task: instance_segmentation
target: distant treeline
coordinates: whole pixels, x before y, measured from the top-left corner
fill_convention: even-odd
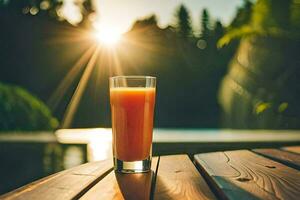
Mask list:
[[[108,49],[101,48],[96,59],[96,64],[92,72],[78,107],[71,127],[85,127],[110,126],[110,114],[108,90],[108,77],[121,74],[125,75],[146,74],[158,77],[156,114],[155,123],[156,127],[191,127],[214,128],[219,127],[220,109],[217,99],[217,94],[220,83],[226,72],[228,64],[236,51],[239,41],[237,40],[224,47],[217,47],[217,43],[227,30],[243,25],[249,21],[252,5],[251,1],[245,1],[236,14],[229,26],[224,27],[220,20],[212,20],[208,9],[199,12],[201,19],[201,30],[199,34],[195,33],[188,10],[184,5],[180,5],[175,12],[176,22],[165,28],[159,28],[155,14],[147,17],[134,23],[131,30],[124,35],[124,39],[114,52]],[[1,44],[0,53],[0,81],[23,86],[46,102],[56,117],[61,121],[74,92],[85,69],[88,65],[88,61],[83,62],[76,66],[76,62],[80,60],[81,56],[88,53],[95,42],[90,38],[83,37],[91,30],[91,16],[95,12],[90,1],[86,1],[80,6],[83,10],[82,21],[75,26],[66,21],[59,13],[60,1],[46,1],[50,4],[42,4],[41,0],[31,1],[0,1],[0,40]],[[64,79],[67,86],[58,91],[56,90]]]

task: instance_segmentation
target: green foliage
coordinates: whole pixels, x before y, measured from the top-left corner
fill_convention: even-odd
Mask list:
[[[293,0],[293,3],[291,5],[290,10],[291,8],[290,20],[290,24],[293,29],[299,30],[300,28],[300,0]]]
[[[179,34],[183,37],[189,37],[193,35],[192,31],[191,20],[190,15],[187,9],[184,5],[180,5],[180,6],[176,13],[177,20],[176,25],[177,30]]]
[[[251,10],[249,6],[242,8],[240,8],[235,20],[234,20],[227,33],[220,39],[218,43],[218,47],[221,47],[227,44],[234,39],[245,37],[251,35],[270,36],[274,37],[295,38],[299,38],[300,34],[300,4],[299,0],[284,0],[258,0],[253,7],[253,10],[249,21],[248,19],[250,15],[244,18],[245,20],[242,22],[237,23],[237,21],[240,16],[242,12],[246,13]]]
[[[234,39],[240,39],[241,37],[239,48],[230,65],[228,74],[224,78],[221,85],[219,100],[224,112],[223,118],[223,122],[224,127],[237,128],[290,129],[299,128],[300,121],[299,92],[299,80],[298,59],[300,32],[300,0],[257,0],[251,9],[244,7],[239,9],[235,19],[227,30],[227,33],[218,42],[219,47],[229,43]],[[247,18],[243,18],[241,13],[246,13],[250,11]]]
[[[213,36],[214,36],[216,40],[214,42],[216,45],[217,41],[218,40],[224,35],[224,29],[222,23],[220,21],[216,21],[213,28],[212,33],[213,31]]]
[[[252,8],[253,4],[251,1],[247,0],[245,0],[243,6],[239,8],[238,9],[236,15],[232,21],[229,27],[228,28],[229,30],[233,28],[236,28],[249,23],[251,15]]]
[[[288,23],[288,17],[290,0],[281,1],[283,0],[260,0],[254,5],[253,9],[253,13],[251,19],[251,26],[255,29],[264,29],[272,27],[280,28],[285,27]]]
[[[144,19],[138,20],[135,22],[132,28],[133,29],[137,29],[149,26],[157,26],[157,19],[156,15],[152,15]]]
[[[0,83],[0,131],[10,131],[23,130],[27,131],[42,130],[51,130],[57,128],[59,122],[54,118],[53,118],[49,110],[45,104],[35,97],[23,89],[19,87],[15,86],[11,86],[5,85]]]
[[[255,34],[257,34],[259,33],[255,31],[249,26],[243,26],[241,27],[236,29],[232,29],[232,30],[228,32],[221,38],[220,39],[217,44],[218,48],[220,48],[230,43],[233,39],[237,38],[241,38],[243,36],[247,36]]]
[[[201,17],[201,38],[205,40],[209,37],[210,33],[210,19],[209,14],[207,9],[203,9]]]
[[[8,9],[14,13],[28,15],[44,17],[56,20],[63,21],[67,22],[73,25],[76,25],[88,27],[91,26],[92,18],[95,18],[94,13],[96,12],[92,2],[92,0],[85,0],[81,1],[75,0],[76,1],[58,0],[0,0],[0,9],[3,8]],[[74,6],[78,8],[78,12],[72,14],[80,16],[78,21],[74,22],[69,16],[63,14],[62,10],[64,5],[65,4],[70,3]]]

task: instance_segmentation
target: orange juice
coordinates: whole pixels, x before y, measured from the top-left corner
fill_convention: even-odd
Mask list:
[[[135,161],[147,159],[151,153],[154,110],[155,100],[155,88],[133,87],[110,88],[110,97],[112,116],[113,145],[114,156],[118,159],[124,161]]]

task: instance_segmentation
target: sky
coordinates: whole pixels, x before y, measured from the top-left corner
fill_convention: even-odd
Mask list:
[[[129,30],[133,23],[138,19],[142,19],[150,15],[156,13],[160,27],[164,27],[174,22],[175,10],[180,4],[184,4],[190,12],[192,18],[192,22],[196,32],[198,32],[200,28],[200,20],[201,12],[203,8],[207,8],[210,14],[213,19],[218,19],[224,24],[228,24],[234,16],[237,7],[243,4],[243,0],[175,0],[94,0],[93,4],[94,3],[98,10],[100,22],[101,26],[110,27],[117,29],[121,32],[125,32]]]

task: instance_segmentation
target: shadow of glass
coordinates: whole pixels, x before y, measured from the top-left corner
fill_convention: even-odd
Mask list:
[[[121,192],[124,198],[124,199],[135,200],[135,199],[140,200],[149,200],[150,198],[152,187],[151,189],[153,179],[154,177],[154,171],[149,171],[151,172],[143,173],[129,174],[115,173],[116,179]]]
[[[179,199],[173,196],[169,193],[170,191],[169,189],[162,180],[159,175],[156,178],[156,184],[155,184],[157,188],[155,189],[157,190],[156,193],[157,196],[155,197],[158,199],[168,199],[170,200],[175,199]]]

